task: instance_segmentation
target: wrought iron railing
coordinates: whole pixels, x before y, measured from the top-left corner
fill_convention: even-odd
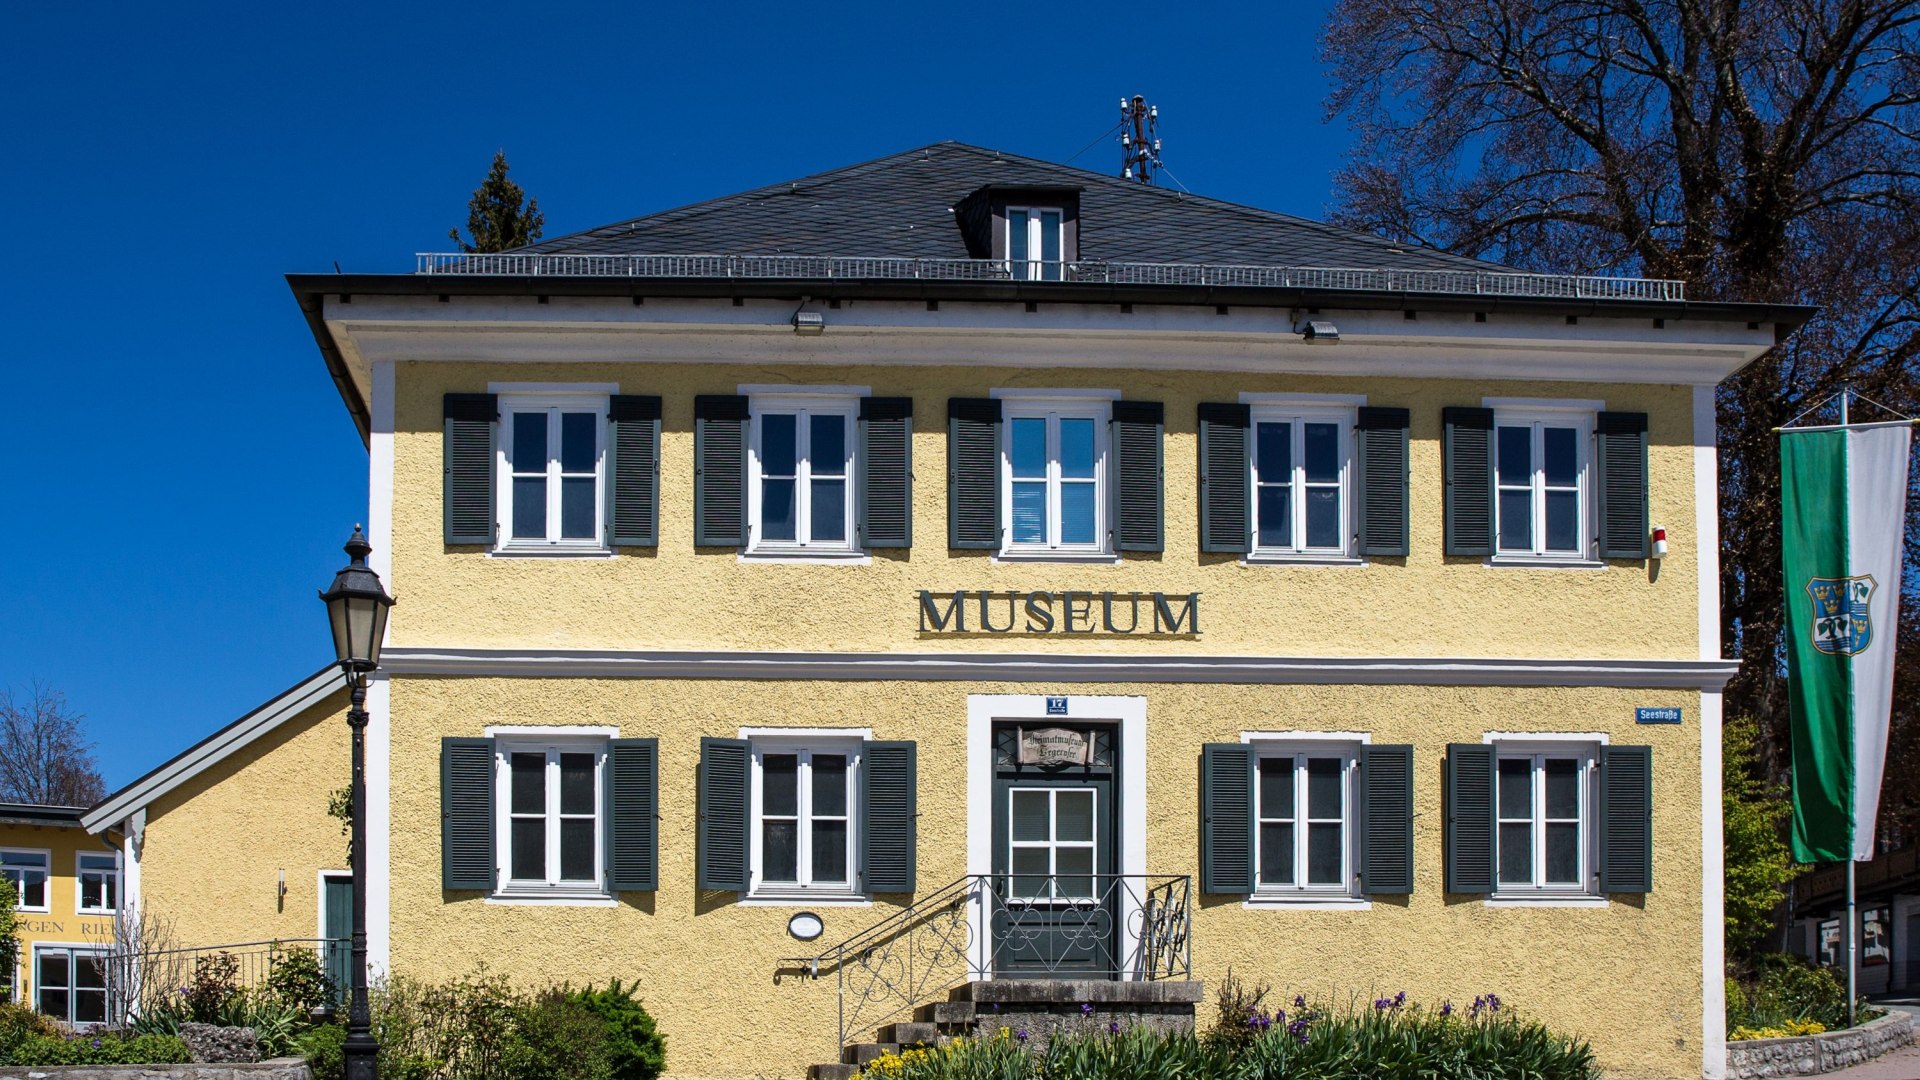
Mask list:
[[[1684,301],[1685,283],[1677,280],[1466,270],[1422,270],[1217,264],[1084,261],[1058,262],[928,258],[735,255],[599,255],[500,252],[496,253],[417,253],[417,275],[741,279],[1008,281],[1291,288],[1326,290],[1548,298]]]
[[[966,982],[997,977],[1099,979],[1141,981],[1190,978],[1191,879],[1181,875],[994,875],[965,876],[816,955],[786,958],[784,963],[814,979],[831,975],[838,983],[838,1042],[844,1048],[853,1036],[909,1017],[915,1008]]]
[[[139,951],[111,951],[82,958],[93,968],[81,976],[97,982],[104,992],[108,1021],[117,1023],[170,1002],[173,997],[187,995],[199,980],[241,991],[266,986],[278,960],[297,948],[316,953],[335,1005],[344,1000],[344,989],[348,984],[348,941],[344,939],[281,939],[200,947]]]

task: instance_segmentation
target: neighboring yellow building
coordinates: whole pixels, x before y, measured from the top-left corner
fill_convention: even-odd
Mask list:
[[[399,600],[369,699],[369,948],[376,969],[437,978],[483,965],[519,980],[634,981],[665,1032],[676,1077],[804,1076],[839,1076],[917,1013],[955,1026],[967,1009],[930,1010],[955,990],[1024,1018],[1090,1006],[1130,1022],[1160,1022],[1232,972],[1292,992],[1468,1001],[1489,991],[1593,1045],[1617,1076],[1722,1075],[1719,691],[1737,663],[1720,658],[1713,386],[1805,321],[1806,309],[1683,301],[1678,283],[1533,275],[1042,162],[946,143],[494,256],[423,256],[417,275],[296,276],[290,281],[370,455],[372,561]],[[88,813],[88,827],[138,834],[141,897],[205,939],[277,936],[298,920],[264,903],[271,874],[319,882],[338,846],[317,808],[346,775],[339,684],[319,675],[183,767],[160,770]]]
[[[81,828],[83,808],[0,802],[0,876],[11,882],[16,894],[18,957],[13,971],[0,971],[0,1000],[28,1001],[41,1011],[67,1023],[103,1023],[107,1010],[105,969],[100,959],[115,947],[115,922],[122,890],[118,852]]]

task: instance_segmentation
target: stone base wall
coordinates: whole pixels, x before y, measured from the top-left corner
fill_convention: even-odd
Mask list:
[[[94,1066],[46,1066],[0,1065],[0,1080],[311,1080],[311,1073],[302,1058],[280,1058],[254,1063],[210,1063]]]
[[[1728,1076],[1734,1080],[1761,1080],[1767,1078],[1815,1075],[1845,1068],[1872,1059],[1914,1040],[1914,1016],[1897,1011],[1855,1028],[1809,1036],[1737,1041],[1728,1043]]]
[[[1114,1023],[1123,1029],[1143,1026],[1160,1033],[1193,1030],[1195,1022],[1195,1006],[1203,991],[1200,982],[1119,982],[1076,980],[1009,980],[975,982],[963,990],[961,995],[974,1003],[975,1013],[970,1032],[978,1038],[995,1038],[1003,1027],[1013,1034],[1025,1032],[1027,1045],[1042,1049],[1055,1034],[1077,1032],[1107,1032]]]

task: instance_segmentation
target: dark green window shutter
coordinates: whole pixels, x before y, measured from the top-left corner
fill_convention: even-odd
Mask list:
[[[1444,444],[1445,545],[1447,555],[1489,555],[1493,553],[1494,511],[1493,410],[1482,408],[1448,407],[1443,410]]]
[[[917,779],[916,744],[910,741],[900,742],[869,741],[863,744],[860,778],[861,848],[861,871],[865,890],[872,893],[909,893],[916,889]]]
[[[614,396],[609,401],[608,523],[611,546],[654,547],[658,544],[658,489],[661,401],[658,396]]]
[[[652,738],[611,740],[608,751],[607,778],[609,825],[607,832],[607,861],[609,889],[614,892],[657,890],[658,830],[657,740]]]
[[[1201,772],[1202,833],[1201,842],[1201,890],[1208,893],[1251,893],[1254,889],[1254,776],[1255,756],[1252,746],[1237,744],[1205,744],[1202,749]]]
[[[983,549],[998,548],[1000,539],[1000,487],[999,442],[1002,413],[1000,401],[992,399],[953,398],[949,400],[948,495],[950,548]]]
[[[441,785],[443,890],[491,890],[494,886],[495,865],[494,836],[494,758],[492,741],[484,738],[442,738]]]
[[[1600,860],[1600,888],[1603,893],[1646,893],[1652,891],[1651,783],[1652,749],[1648,746],[1609,746],[1601,748],[1599,768],[1600,803],[1599,818]]]
[[[1601,412],[1596,418],[1595,443],[1597,470],[1596,492],[1600,558],[1607,559],[1645,559],[1649,554],[1650,536],[1648,478],[1648,418],[1645,413]]]
[[[1448,893],[1491,893],[1494,889],[1494,811],[1495,754],[1491,746],[1480,744],[1449,744],[1445,763],[1446,837],[1446,888]]]
[[[1111,411],[1112,485],[1112,528],[1115,551],[1163,551],[1163,451],[1164,405],[1158,402],[1117,401]]]
[[[748,400],[744,396],[722,395],[698,395],[695,400],[696,443],[695,492],[696,546],[744,546],[747,541],[747,464],[749,436]]]
[[[443,471],[444,541],[447,545],[490,544],[494,542],[494,480],[497,403],[496,395],[451,393],[444,396]]]
[[[859,415],[858,480],[860,546],[864,548],[909,548],[911,544],[912,494],[911,452],[913,399],[904,397],[890,398],[868,397],[861,399]]]
[[[742,740],[702,738],[697,797],[697,884],[699,889],[744,892],[748,887],[750,744]]]
[[[1363,555],[1402,556],[1409,554],[1409,410],[1401,408],[1360,407],[1357,417],[1355,473],[1358,481],[1356,525],[1358,553]]]
[[[1251,541],[1251,460],[1249,454],[1250,407],[1243,404],[1203,403],[1198,406],[1199,450],[1201,477],[1200,519],[1201,547],[1202,552],[1246,553]]]
[[[1413,890],[1413,758],[1411,745],[1373,745],[1362,748],[1360,764],[1361,892],[1368,894],[1410,894]]]

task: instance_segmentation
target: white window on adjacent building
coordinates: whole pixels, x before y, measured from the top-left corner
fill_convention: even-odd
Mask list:
[[[1109,551],[1107,522],[1108,402],[1103,400],[1041,400],[1013,398],[1004,400],[1005,446],[1002,469],[1005,554],[1102,555]]]
[[[857,400],[850,398],[756,395],[752,397],[752,426],[749,507],[751,553],[824,554],[854,553],[854,472]]]
[[[752,848],[750,895],[774,897],[819,894],[851,896],[859,892],[856,808],[858,804],[857,772],[860,766],[860,739],[828,737],[797,739],[756,737],[752,741]]]
[[[77,857],[76,875],[77,879],[77,912],[84,914],[109,914],[118,910],[119,874],[117,857],[110,853],[80,853]]]
[[[36,946],[32,949],[34,962],[33,996],[36,1009],[48,1017],[70,1025],[91,1025],[107,1023],[107,968],[104,950],[59,946]]]
[[[42,913],[50,911],[49,876],[51,861],[50,852],[44,850],[0,849],[0,874],[12,883],[17,900],[18,910]]]
[[[1029,207],[1010,207],[1006,209],[1008,263],[1010,274],[1016,280],[1057,281],[1063,278],[1064,214],[1059,208]]]
[[[1597,750],[1593,745],[1497,743],[1496,772],[1496,836],[1497,896],[1596,895],[1597,891],[1594,815]]]
[[[1356,797],[1358,745],[1338,743],[1294,744],[1278,741],[1258,743],[1256,790],[1257,895],[1279,898],[1349,897],[1355,894]]]
[[[1571,409],[1530,410],[1501,408],[1495,413],[1496,553],[1501,557],[1556,559],[1585,559],[1591,556],[1592,538],[1589,477],[1594,413]]]
[[[1350,553],[1352,431],[1355,421],[1352,408],[1295,408],[1257,405],[1252,408],[1253,554],[1346,556]]]
[[[566,897],[596,896],[605,894],[604,770],[607,741],[602,737],[501,739],[496,743],[498,883],[501,894]]]
[[[501,421],[498,463],[501,548],[509,550],[534,551],[599,550],[605,548],[605,473],[608,395],[596,391],[503,394],[498,398]]]

